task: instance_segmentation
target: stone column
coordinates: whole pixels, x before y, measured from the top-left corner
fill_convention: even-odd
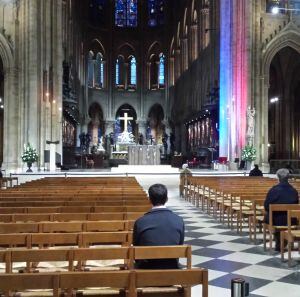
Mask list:
[[[182,70],[183,72],[187,70],[188,68],[188,41],[186,37],[181,39],[182,49],[182,53],[181,51],[182,57]]]
[[[175,83],[180,76],[181,74],[181,66],[180,53],[180,49],[176,49],[175,52],[175,66],[174,70],[175,76],[174,74],[175,81]]]
[[[125,71],[124,80],[124,89],[127,90],[128,88],[128,84],[130,84],[130,81],[128,81],[129,75],[129,65],[128,63],[124,63],[124,73]]]
[[[19,142],[20,128],[20,120],[19,116],[18,103],[16,99],[16,87],[14,82],[18,81],[17,80],[18,74],[16,68],[6,68],[4,75],[4,133],[3,137],[4,141],[3,146],[3,163],[2,168],[8,171],[15,170],[22,166],[21,155],[23,151],[23,145]]]
[[[105,123],[105,134],[108,135],[109,135],[109,134],[114,132],[114,125],[115,121],[113,120],[107,120]]]
[[[170,57],[170,63],[169,67],[170,71],[169,76],[169,82],[170,86],[173,86],[175,82],[175,78],[174,75],[175,77],[174,61],[174,57]]]

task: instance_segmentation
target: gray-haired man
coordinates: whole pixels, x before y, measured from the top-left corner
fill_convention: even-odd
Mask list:
[[[288,182],[289,176],[289,170],[284,168],[277,170],[276,174],[278,178],[279,183],[271,188],[267,194],[264,206],[266,213],[265,218],[265,222],[268,223],[269,221],[269,204],[299,204],[299,198],[297,190],[292,187]],[[286,212],[276,212],[273,216],[273,225],[278,226],[283,226],[287,225],[287,216]],[[275,232],[274,236],[276,244],[275,250],[280,251],[280,232]]]

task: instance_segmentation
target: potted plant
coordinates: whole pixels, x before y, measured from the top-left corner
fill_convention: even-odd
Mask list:
[[[26,145],[24,145],[24,151],[22,155],[21,156],[22,161],[26,163],[28,168],[26,172],[32,172],[31,167],[32,167],[32,163],[36,162],[38,159],[38,155],[36,149],[34,149],[29,143]]]
[[[247,169],[249,169],[250,171],[253,161],[257,160],[256,159],[256,149],[251,145],[246,145],[242,150],[242,160],[244,160],[245,161],[247,165]]]

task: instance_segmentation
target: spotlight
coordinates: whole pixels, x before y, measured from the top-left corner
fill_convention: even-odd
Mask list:
[[[0,108],[3,109],[4,109],[4,105],[0,105]]]
[[[278,14],[280,10],[278,6],[273,6],[271,9],[272,14]]]
[[[275,103],[279,101],[279,98],[278,97],[274,97],[270,99],[270,103]]]

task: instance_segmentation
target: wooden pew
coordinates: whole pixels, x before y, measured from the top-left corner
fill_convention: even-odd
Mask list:
[[[91,248],[72,248],[50,249],[11,249],[0,251],[0,262],[5,263],[5,273],[12,273],[14,264],[27,262],[26,268],[24,268],[24,272],[38,272],[38,269],[31,270],[31,263],[57,262],[68,262],[67,270],[72,271],[79,269],[83,269],[81,265],[76,267],[74,262],[80,262],[80,264],[85,261],[121,260],[122,264],[115,267],[105,265],[105,270],[106,269],[134,269],[134,263],[136,260],[147,259],[186,258],[186,268],[191,269],[191,246],[162,246],[140,247],[100,247],[89,249]],[[104,266],[95,267],[95,269],[102,270]]]
[[[57,297],[61,295],[63,289],[68,296],[73,296],[73,289],[98,288],[92,296],[99,296],[99,287],[103,288],[101,296],[116,296],[120,296],[121,291],[126,291],[128,297],[137,297],[138,293],[143,294],[144,288],[151,287],[159,287],[154,296],[164,296],[164,287],[168,287],[176,285],[182,287],[182,289],[177,287],[176,290],[178,294],[174,296],[188,296],[187,288],[191,286],[202,284],[203,290],[203,297],[208,297],[208,290],[207,269],[196,269],[178,270],[150,270],[112,271],[90,272],[72,272],[50,273],[41,273],[33,274],[29,273],[19,274],[4,274],[0,279],[0,290],[8,296],[13,296],[13,292],[21,292],[27,290],[44,290],[49,289],[54,291],[52,296]],[[82,293],[78,292],[80,296],[84,296],[84,292]],[[169,296],[169,289],[166,294]],[[115,288],[113,292],[110,288]]]

